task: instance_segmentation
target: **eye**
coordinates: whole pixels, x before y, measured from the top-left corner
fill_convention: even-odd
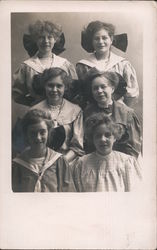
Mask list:
[[[64,86],[61,84],[57,84],[57,86],[56,84],[57,88],[62,88]]]
[[[102,89],[106,89],[108,87],[106,85],[102,85],[100,86]]]
[[[106,132],[105,135],[105,137],[109,138],[109,136],[110,138],[112,134],[110,132]]]
[[[46,130],[41,130],[40,133],[41,135],[45,135],[46,134]]]
[[[102,39],[105,40],[108,38],[106,36],[102,36]]]

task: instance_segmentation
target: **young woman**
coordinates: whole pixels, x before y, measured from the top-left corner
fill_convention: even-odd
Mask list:
[[[127,155],[123,153],[112,150],[114,143],[119,136],[119,131],[118,127],[109,117],[102,113],[98,113],[93,115],[86,120],[85,129],[86,136],[92,141],[94,148],[94,152],[83,156],[79,160],[74,168],[74,180],[76,188],[78,192],[100,192],[113,191],[117,192],[119,191],[124,192],[133,191],[137,191],[140,186],[141,174],[140,167],[134,157]]]
[[[68,164],[62,155],[47,147],[48,138],[50,127],[52,130],[53,124],[50,114],[40,110],[30,110],[24,117],[22,121],[22,126],[25,137],[26,142],[28,146],[19,156],[13,159],[12,176],[12,188],[14,192],[74,192],[75,190],[70,170]]]

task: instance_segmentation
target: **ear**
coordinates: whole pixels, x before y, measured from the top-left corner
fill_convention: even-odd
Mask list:
[[[112,36],[110,36],[112,42],[113,44],[114,37]]]
[[[113,86],[111,86],[112,90],[112,95],[114,93],[115,89]]]

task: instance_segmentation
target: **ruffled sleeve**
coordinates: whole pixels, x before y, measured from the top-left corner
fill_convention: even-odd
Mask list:
[[[72,138],[70,144],[70,149],[74,151],[76,154],[80,156],[84,154],[83,145],[83,138],[84,134],[83,125],[83,114],[82,109],[77,116],[73,123],[73,131]]]
[[[128,157],[128,158],[125,163],[124,168],[121,168],[121,172],[122,174],[125,187],[125,192],[134,191],[138,191],[140,188],[142,179],[141,168],[139,164],[134,157]]]
[[[58,186],[58,192],[76,192],[75,186],[73,180],[71,171],[70,167],[68,163],[63,156],[61,157],[57,160],[57,170]]]

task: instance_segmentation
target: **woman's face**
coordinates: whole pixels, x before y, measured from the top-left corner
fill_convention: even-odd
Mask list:
[[[38,49],[40,53],[45,54],[50,53],[53,48],[56,41],[55,40],[54,36],[51,34],[45,31],[37,38],[37,41],[36,41]]]
[[[102,29],[94,33],[93,38],[92,44],[94,49],[96,53],[100,54],[104,54],[104,53],[109,51],[112,43],[112,40],[108,33],[105,29]]]
[[[60,105],[62,102],[63,97],[65,89],[65,86],[62,79],[61,80],[61,76],[57,76],[57,77],[50,78],[46,83],[45,88],[46,92],[46,96],[49,104],[54,105]]]
[[[114,90],[110,84],[109,80],[104,77],[95,77],[97,78],[93,79],[92,84],[92,93],[93,97],[98,104],[100,103],[101,104],[105,106],[103,107],[106,107],[111,103],[112,99],[112,94],[114,91]]]
[[[29,125],[27,131],[27,140],[31,148],[41,149],[45,148],[47,143],[48,137],[48,128],[46,123],[44,120],[40,122],[35,124]]]
[[[97,152],[102,155],[109,155],[107,154],[111,153],[113,145],[115,141],[115,139],[111,132],[109,128],[107,128],[105,124],[101,124],[103,125],[100,125],[95,129],[93,137],[93,142],[95,146]]]

